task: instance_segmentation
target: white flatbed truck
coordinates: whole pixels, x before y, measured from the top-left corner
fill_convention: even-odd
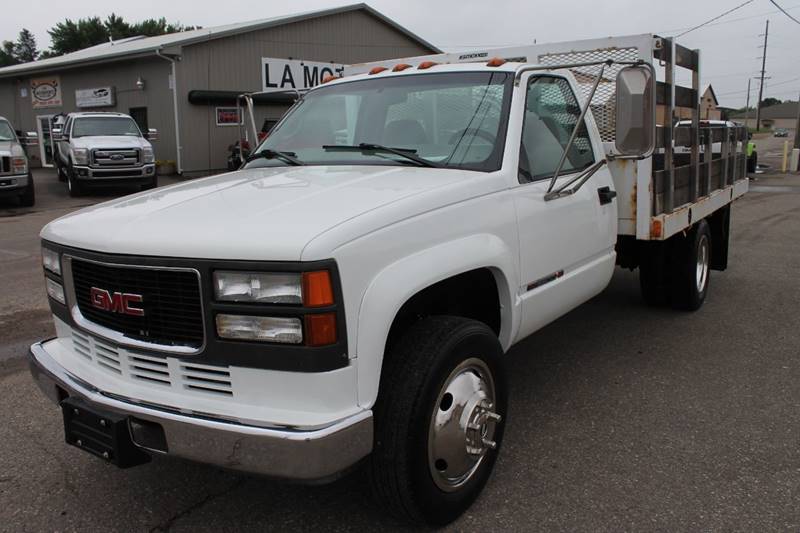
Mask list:
[[[699,127],[699,53],[653,35],[635,36],[403,59],[349,67],[345,78],[329,80],[301,98],[240,170],[159,189],[84,209],[48,224],[42,232],[44,274],[58,336],[31,346],[29,366],[43,392],[62,408],[67,442],[122,467],[138,465],[154,454],[171,455],[249,472],[302,481],[331,479],[363,464],[378,500],[403,519],[437,525],[453,521],[476,499],[491,473],[508,419],[503,354],[518,342],[605,289],[616,265],[639,269],[645,301],[696,311],[708,295],[710,271],[727,268],[731,202],[748,190],[742,127]],[[677,106],[693,108],[693,127],[673,128]],[[691,89],[673,83],[679,67],[692,72]],[[699,150],[700,143],[720,143],[720,150]],[[665,124],[657,125],[658,105],[664,110]],[[689,145],[688,153],[674,154],[675,147]]]

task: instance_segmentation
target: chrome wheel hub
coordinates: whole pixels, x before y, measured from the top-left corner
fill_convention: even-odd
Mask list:
[[[699,242],[698,249],[696,271],[696,283],[698,292],[703,292],[707,282],[709,270],[710,255],[709,242],[707,237],[704,234]]]
[[[487,365],[481,359],[471,358],[463,362],[451,372],[439,393],[430,423],[428,438],[428,455],[430,472],[435,483],[442,490],[452,492],[465,484],[475,473],[489,451],[497,446],[494,437],[497,425],[502,419],[496,412],[496,395],[494,381]]]

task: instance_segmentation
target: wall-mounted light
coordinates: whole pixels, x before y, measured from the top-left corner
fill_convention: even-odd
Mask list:
[[[140,90],[144,90],[145,86],[145,82],[140,76],[135,83],[136,87]]]

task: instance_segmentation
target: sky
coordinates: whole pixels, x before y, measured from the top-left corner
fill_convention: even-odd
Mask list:
[[[558,2],[534,0],[368,0],[369,4],[411,31],[447,51],[462,51],[474,48],[552,42],[620,35],[647,33],[674,36],[738,6],[743,0],[566,0]],[[800,90],[800,25],[792,21],[767,0],[754,0],[749,4],[710,24],[680,37],[677,41],[687,47],[701,49],[701,83],[713,85],[721,106],[742,107],[746,102],[748,78],[759,75],[765,22],[770,20],[765,97],[797,100]],[[71,0],[67,2],[29,0],[14,3],[13,16],[0,17],[0,40],[14,40],[23,26],[33,32],[41,50],[49,46],[48,28],[67,18],[104,17],[113,12],[129,21],[163,17],[172,22],[207,27],[349,4],[349,0],[295,0],[288,2],[261,0],[171,0],[140,0],[122,3],[94,0]],[[800,21],[800,0],[775,0],[790,13]],[[751,102],[757,98],[758,80],[753,80]]]

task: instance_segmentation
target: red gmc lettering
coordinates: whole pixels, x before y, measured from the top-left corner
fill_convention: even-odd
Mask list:
[[[134,316],[144,316],[144,310],[138,307],[134,307],[132,304],[142,303],[143,299],[141,295],[136,294],[116,292],[112,293],[104,289],[92,287],[90,291],[90,302],[93,307],[106,311]]]

